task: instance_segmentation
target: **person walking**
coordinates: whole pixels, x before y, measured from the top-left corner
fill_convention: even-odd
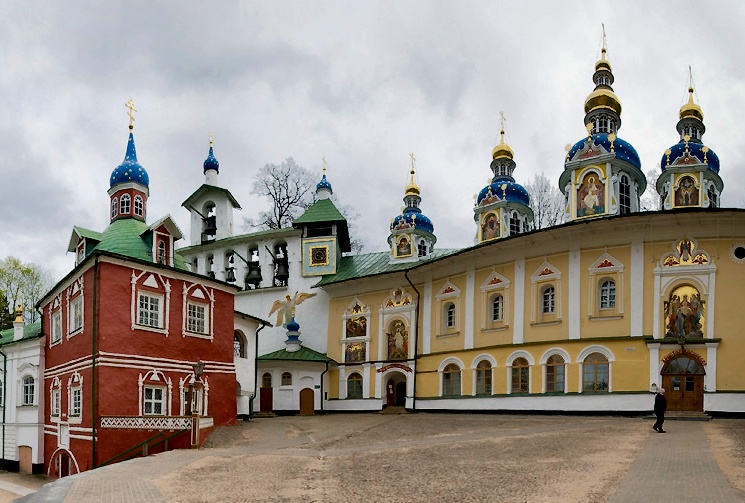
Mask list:
[[[654,407],[653,411],[657,419],[652,428],[659,433],[667,433],[663,428],[664,416],[666,409],[667,405],[667,401],[665,395],[665,389],[661,387],[655,397]]]

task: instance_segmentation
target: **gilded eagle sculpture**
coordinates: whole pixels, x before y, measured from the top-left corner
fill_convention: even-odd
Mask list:
[[[277,312],[277,317],[276,326],[282,326],[286,328],[289,323],[294,319],[295,313],[295,307],[308,299],[318,295],[315,293],[296,292],[294,298],[288,294],[284,299],[276,300],[273,304],[269,316]]]

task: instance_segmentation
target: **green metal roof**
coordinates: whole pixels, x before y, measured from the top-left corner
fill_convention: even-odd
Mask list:
[[[318,352],[306,347],[302,346],[297,352],[289,352],[285,349],[281,349],[277,351],[257,357],[259,361],[308,361],[327,362],[336,363],[333,359],[329,358],[326,354]]]
[[[91,239],[99,241],[102,239],[102,233],[83,228],[78,226],[74,226],[74,230],[82,237],[86,239]]]
[[[38,338],[42,336],[41,329],[41,321],[24,325],[24,331],[22,339],[20,341]],[[2,331],[0,331],[0,346],[2,346],[14,342],[13,339],[14,329],[10,328]]]
[[[346,222],[345,218],[339,211],[330,199],[320,199],[308,208],[305,213],[293,221],[293,226],[297,226],[297,224],[304,224],[326,222],[337,222],[342,221]]]
[[[412,269],[425,263],[439,259],[459,251],[458,249],[438,249],[428,256],[412,262],[390,262],[390,251],[346,256],[340,259],[337,274],[324,276],[315,286],[323,286],[361,278]]]

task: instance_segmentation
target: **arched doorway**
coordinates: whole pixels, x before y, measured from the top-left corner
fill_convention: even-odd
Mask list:
[[[406,383],[406,377],[398,371],[387,375],[385,391],[386,391],[385,402],[385,406],[405,406],[406,402],[406,392],[407,388]]]
[[[683,352],[677,352],[668,358],[662,371],[662,387],[666,390],[667,404],[668,411],[703,411],[704,371],[702,359],[693,353]]]
[[[260,392],[260,412],[265,412],[269,413],[273,411],[273,397],[272,374],[269,372],[265,372],[262,377]]]
[[[299,397],[300,407],[300,415],[314,415],[314,390],[310,388],[305,388],[300,391]]]

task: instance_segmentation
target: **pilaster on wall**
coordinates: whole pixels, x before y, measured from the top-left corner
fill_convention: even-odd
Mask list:
[[[474,313],[474,300],[475,278],[475,270],[470,267],[466,273],[465,309],[465,313]],[[464,349],[472,349],[474,346],[474,319],[473,315],[465,315],[464,338]]]
[[[643,336],[644,303],[644,295],[635,294],[638,292],[643,292],[644,278],[644,244],[641,242],[635,242],[631,244],[631,257],[630,290],[633,294],[631,295],[630,332],[630,336]],[[657,326],[657,320],[654,325]]]
[[[519,258],[515,260],[514,289],[514,311],[512,317],[514,321],[513,330],[513,344],[522,344],[524,340],[524,325],[526,313],[525,306],[525,262],[524,258]]]
[[[424,286],[422,316],[422,354],[430,354],[431,350],[432,326],[432,300],[433,290],[432,281],[430,277],[426,282]]]
[[[580,267],[580,262],[581,254],[579,249],[572,249],[569,253],[568,301],[567,299],[568,317],[569,339],[581,339],[580,326],[580,278],[581,274]]]

